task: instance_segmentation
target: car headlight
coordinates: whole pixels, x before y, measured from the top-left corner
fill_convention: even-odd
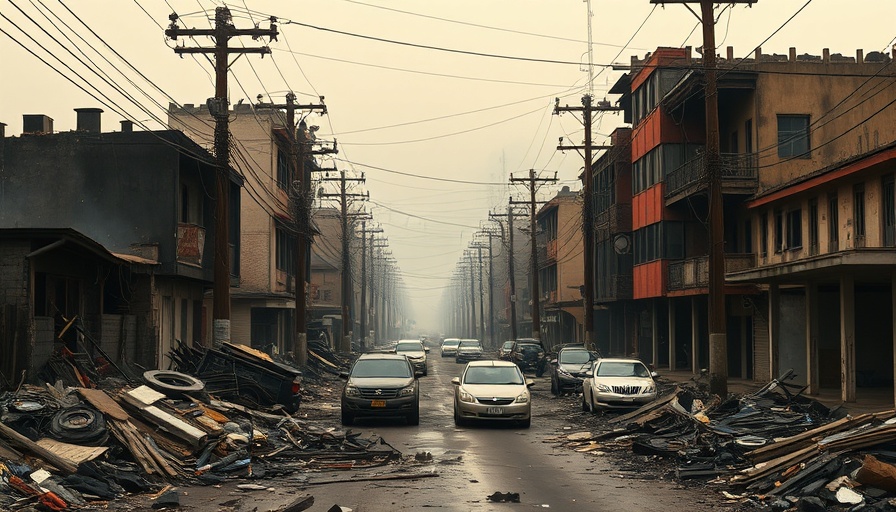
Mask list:
[[[399,395],[402,396],[409,396],[414,394],[415,392],[415,386],[411,386],[401,389]]]
[[[528,403],[530,398],[530,397],[528,392],[524,392],[519,395],[518,395],[514,401],[516,403]]]
[[[645,387],[644,393],[648,394],[656,392],[656,387],[655,383],[651,383]]]
[[[610,392],[612,391],[610,387],[608,385],[599,383],[598,382],[597,387],[598,391],[605,392]]]
[[[475,401],[474,400],[473,396],[469,393],[463,390],[459,390],[459,398],[461,402],[469,403],[473,403]]]
[[[345,395],[348,396],[360,396],[360,392],[358,388],[354,386],[347,386],[345,389]]]
[[[567,371],[561,368],[558,368],[557,371],[558,375],[562,377],[568,378],[572,378],[574,376]]]

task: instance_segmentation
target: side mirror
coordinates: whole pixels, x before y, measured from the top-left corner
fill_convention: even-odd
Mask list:
[[[345,372],[340,372],[339,375],[340,378],[344,380],[348,380],[349,374]]]
[[[556,359],[551,359],[550,362],[550,364],[555,366],[558,365],[558,360]]]
[[[655,371],[652,371],[651,373],[651,377],[654,378],[655,378],[659,377],[659,373]]]
[[[415,371],[414,374],[415,379],[416,379],[423,376],[424,375],[422,371]]]
[[[430,351],[430,348],[428,347],[424,347],[424,351],[427,353],[431,352]]]
[[[533,386],[535,383],[535,381],[531,379],[526,379],[526,386],[529,387]]]
[[[454,377],[451,381],[452,384],[455,385],[459,386],[460,384],[460,378],[458,377]]]

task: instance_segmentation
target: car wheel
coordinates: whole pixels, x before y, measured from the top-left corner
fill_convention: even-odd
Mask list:
[[[411,413],[406,416],[406,420],[407,424],[411,426],[415,426],[419,425],[420,421],[419,414],[419,408],[417,408]]]
[[[558,383],[556,379],[555,379],[552,374],[551,383],[551,393],[556,396],[560,396],[561,395],[561,391]]]
[[[582,399],[581,406],[582,412],[589,412],[589,409],[585,394],[583,391],[582,395]]]
[[[521,428],[525,428],[526,429],[530,428],[531,422],[531,417],[524,420],[521,420],[519,424]]]
[[[456,407],[454,409],[454,422],[456,426],[462,426],[466,425],[466,421],[461,417]]]
[[[341,421],[342,425],[347,426],[351,426],[354,422],[354,416],[350,413],[343,409],[341,413]]]

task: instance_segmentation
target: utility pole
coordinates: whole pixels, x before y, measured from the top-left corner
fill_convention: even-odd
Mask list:
[[[489,338],[492,349],[498,346],[495,337],[494,314],[494,296],[493,265],[494,259],[493,238],[500,235],[492,230],[484,229],[481,234],[488,237],[488,244],[487,248],[489,253],[488,269],[489,309]]]
[[[510,293],[510,319],[511,339],[517,340],[517,319],[516,304],[517,298],[515,280],[515,263],[514,228],[513,221],[514,217],[518,215],[513,210],[513,201],[511,197],[509,201],[506,214],[501,214],[489,213],[491,219],[497,222],[501,230],[501,239],[503,244],[505,241],[504,226],[500,219],[506,217],[508,221],[507,249]]]
[[[367,266],[367,233],[370,237],[371,265],[372,263],[372,254],[374,246],[374,239],[375,233],[383,233],[382,228],[376,228],[368,230],[366,227],[366,220],[362,220],[361,236],[362,240],[361,275],[361,299],[360,310],[361,348],[362,352],[368,350],[368,318],[369,314],[367,302],[368,277]],[[371,286],[371,299],[373,292]]]
[[[483,271],[482,250],[484,246],[478,243],[474,243],[470,248],[476,248],[478,253],[479,279],[479,295],[480,299],[479,303],[480,307],[479,309],[480,319],[480,340],[484,340],[485,336],[485,321],[484,306],[485,296],[483,288]]]
[[[320,104],[295,104],[296,96],[292,91],[286,94],[286,103],[280,104],[258,102],[255,108],[284,109],[287,114],[286,124],[289,132],[289,146],[291,173],[292,178],[289,188],[290,207],[296,234],[294,247],[295,253],[294,275],[295,285],[295,308],[294,316],[295,337],[291,346],[286,351],[295,354],[300,365],[307,364],[307,346],[305,284],[307,280],[305,251],[307,251],[304,241],[309,235],[306,231],[307,224],[303,222],[310,208],[310,202],[303,192],[303,185],[305,181],[304,162],[305,147],[304,132],[302,134],[303,141],[298,142],[297,127],[295,120],[295,110],[319,111],[323,114],[328,113],[322,97]]]
[[[583,236],[584,282],[583,306],[584,334],[585,345],[590,350],[594,350],[594,226],[593,203],[593,176],[592,169],[593,157],[592,150],[612,149],[612,146],[592,146],[592,112],[597,111],[620,110],[622,108],[610,107],[608,102],[598,102],[597,106],[592,106],[592,97],[589,93],[582,97],[582,107],[559,106],[559,98],[555,99],[554,115],[564,112],[582,112],[585,132],[584,146],[565,146],[560,144],[557,149],[562,151],[571,149],[584,151],[583,192],[582,227]],[[589,34],[590,32],[590,11],[589,13]]]
[[[351,351],[351,344],[352,332],[350,327],[352,322],[349,310],[352,299],[352,284],[350,262],[350,243],[348,198],[354,197],[367,198],[367,194],[359,194],[347,193],[346,188],[347,182],[365,182],[364,177],[356,178],[347,178],[344,171],[340,171],[340,178],[323,178],[322,181],[340,181],[340,193],[336,194],[321,193],[319,197],[338,197],[340,201],[342,232],[342,250],[341,259],[342,263],[341,280],[342,335],[341,342],[337,350],[347,353]]]
[[[530,169],[528,178],[515,178],[511,175],[510,182],[526,182],[529,189],[530,195],[529,205],[530,227],[530,242],[531,246],[530,267],[531,283],[530,287],[532,298],[531,317],[532,315],[532,337],[541,340],[540,321],[539,273],[538,264],[536,228],[537,224],[536,219],[536,204],[540,203],[536,199],[536,183],[541,182],[552,183],[557,181],[556,175],[552,178],[538,178],[534,169]],[[511,204],[518,204],[512,201]]]
[[[215,27],[208,29],[185,29],[177,26],[178,14],[169,15],[170,24],[164,35],[174,40],[181,36],[191,37],[202,36],[212,37],[216,42],[213,48],[188,48],[181,46],[173,48],[176,54],[213,54],[215,69],[215,97],[207,102],[210,113],[215,118],[214,147],[217,170],[215,191],[215,232],[213,302],[213,344],[217,347],[230,340],[230,287],[229,192],[230,181],[228,175],[230,169],[229,154],[229,113],[227,91],[227,73],[230,65],[229,55],[255,53],[263,55],[272,51],[266,46],[255,48],[231,48],[227,45],[232,37],[250,36],[254,39],[265,36],[275,41],[278,34],[275,17],[270,17],[270,28],[235,29],[228,7],[218,7],[215,11]]]
[[[705,111],[706,135],[704,165],[706,178],[708,182],[709,206],[709,308],[710,392],[723,397],[727,396],[728,388],[727,335],[725,293],[724,227],[723,204],[720,169],[720,143],[718,113],[718,93],[717,89],[714,2],[707,0],[679,0],[673,3],[683,3],[701,21],[703,29],[703,63],[705,78]],[[698,17],[687,3],[700,3],[701,13]],[[752,5],[758,0],[733,0],[728,3],[740,3]],[[651,3],[664,3],[657,0],[651,0]]]
[[[477,338],[476,304],[475,295],[475,281],[473,265],[473,257],[471,251],[466,251],[468,258],[470,282],[470,300],[471,298],[470,311],[471,315],[470,320],[470,338]]]

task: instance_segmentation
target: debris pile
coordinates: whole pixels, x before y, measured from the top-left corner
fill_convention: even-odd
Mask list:
[[[16,390],[0,394],[0,510],[41,503],[45,509],[60,510],[93,502],[110,500],[132,493],[156,493],[159,499],[168,494],[172,485],[218,484],[229,478],[269,478],[301,471],[327,471],[377,467],[401,461],[401,453],[377,436],[368,438],[301,418],[296,412],[301,400],[314,400],[313,395],[299,385],[302,372],[243,345],[227,344],[220,349],[191,349],[181,345],[172,356],[178,366],[192,371],[154,370],[145,372],[141,379],[120,368],[114,377],[105,376],[89,358],[61,350],[40,375],[53,378],[53,384],[35,385],[21,384]],[[336,372],[347,363],[324,347],[315,347],[315,362],[308,366],[321,374]],[[274,391],[296,399],[292,406],[282,403],[269,387],[279,385]]]
[[[725,496],[730,499],[769,506],[775,510],[855,510],[896,510],[896,410],[850,416],[801,395],[803,390],[786,381],[792,376],[791,370],[753,394],[720,398],[695,385],[682,385],[669,388],[659,399],[630,413],[602,418],[600,432],[578,432],[557,439],[578,452],[600,454],[608,450],[629,450],[646,460],[662,460],[674,465],[674,477],[679,480],[699,479],[726,487]]]

